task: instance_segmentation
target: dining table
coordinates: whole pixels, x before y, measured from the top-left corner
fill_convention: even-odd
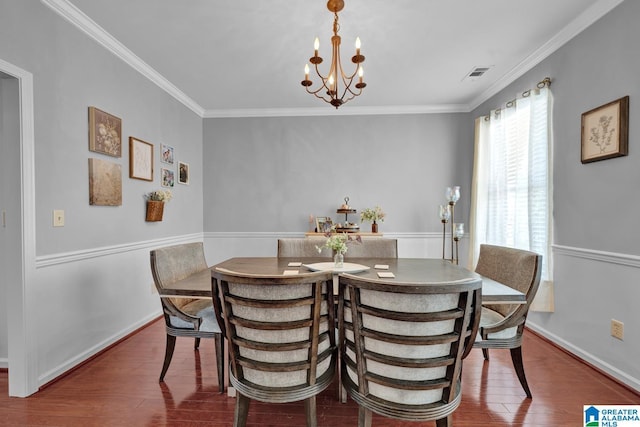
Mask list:
[[[212,297],[211,274],[216,268],[246,274],[273,276],[308,273],[312,271],[333,270],[336,284],[339,273],[355,274],[370,280],[382,280],[404,284],[427,285],[476,278],[482,278],[482,304],[526,304],[525,294],[499,282],[487,278],[445,259],[419,258],[355,258],[345,261],[342,267],[336,267],[334,261],[328,258],[252,257],[234,257],[221,262],[186,279],[165,287],[161,296]]]

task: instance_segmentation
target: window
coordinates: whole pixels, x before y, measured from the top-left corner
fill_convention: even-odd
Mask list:
[[[551,281],[551,264],[552,208],[552,166],[551,161],[552,139],[551,113],[553,100],[549,88],[530,90],[528,96],[513,101],[486,117],[476,119],[476,133],[470,231],[471,235],[469,265],[475,266],[480,244],[485,243],[529,250],[543,255],[542,281]]]

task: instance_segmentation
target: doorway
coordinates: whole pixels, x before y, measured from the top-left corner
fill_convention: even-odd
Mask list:
[[[0,294],[5,304],[0,304],[0,358],[4,358],[6,348],[6,364],[9,370],[9,396],[24,397],[37,392],[37,341],[33,323],[34,316],[30,311],[35,273],[35,198],[33,77],[31,73],[0,59],[0,143],[1,147],[0,160],[0,238],[0,255],[3,260],[0,284]]]
[[[21,246],[20,225],[20,146],[19,101],[19,83],[17,79],[0,71],[0,272],[0,330],[0,368],[8,368],[8,301],[7,294],[10,284],[20,280],[20,268],[21,260],[19,252],[11,249]]]

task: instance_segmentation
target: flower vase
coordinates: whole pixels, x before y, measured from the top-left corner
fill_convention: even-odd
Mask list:
[[[163,201],[147,200],[146,219],[147,222],[153,222],[162,221],[163,215],[164,203]]]
[[[344,254],[339,252],[334,255],[334,267],[337,268],[342,268],[344,265]]]
[[[373,233],[378,233],[378,225],[375,220],[374,222],[373,220],[371,227],[372,234]]]

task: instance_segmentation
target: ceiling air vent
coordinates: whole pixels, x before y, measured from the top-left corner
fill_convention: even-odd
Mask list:
[[[463,79],[463,80],[467,80],[467,79],[471,80],[475,80],[483,76],[490,68],[491,67],[474,67]]]

